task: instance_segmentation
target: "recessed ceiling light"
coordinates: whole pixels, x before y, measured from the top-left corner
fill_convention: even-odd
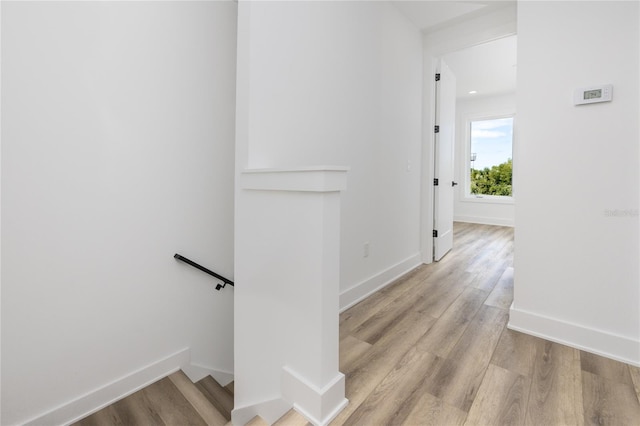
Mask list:
[[[476,90],[472,90],[472,91],[467,92],[470,94],[475,94],[478,92]]]

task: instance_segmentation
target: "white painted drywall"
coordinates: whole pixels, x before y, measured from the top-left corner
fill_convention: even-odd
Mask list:
[[[349,165],[347,189],[341,197],[340,288],[342,292],[371,282],[372,278],[403,263],[405,270],[419,263],[422,50],[420,32],[391,5],[381,2],[253,2],[243,16],[242,3],[239,23],[237,163],[238,173],[245,168],[290,168],[313,165]],[[278,397],[280,385],[271,371],[253,375],[251,386],[236,381],[236,406],[241,407]],[[265,340],[256,328],[255,335],[236,342],[236,357],[248,350],[266,357],[279,356],[273,348],[288,336]],[[243,247],[250,248],[251,240],[242,241],[242,225],[237,225],[236,256],[240,265]],[[250,330],[251,323],[262,319],[248,316],[241,320],[236,314],[236,329]],[[242,192],[237,190],[237,220],[250,220],[242,210]],[[274,250],[301,236],[284,234],[279,241],[273,241]],[[261,284],[267,290],[275,278],[267,276]],[[269,213],[272,207],[259,208],[253,205],[252,212]],[[364,243],[369,242],[370,254],[364,258]],[[278,304],[270,295],[265,290],[265,301]],[[244,276],[243,272],[236,269],[236,277]],[[238,375],[244,369],[236,363]],[[310,230],[310,238],[319,238]],[[295,308],[304,311],[304,306]]]
[[[419,214],[421,103],[421,43],[419,31],[393,7],[383,2],[292,2],[288,4],[273,2],[256,2],[251,15],[251,37],[254,42],[251,53],[249,132],[248,158],[239,165],[253,168],[304,165],[346,165],[350,166],[348,190],[343,197],[341,248],[342,252],[341,291],[364,282],[419,252]],[[369,242],[370,256],[364,257],[364,243]]]
[[[480,223],[495,225],[514,226],[514,207],[513,200],[496,200],[471,198],[465,192],[466,169],[468,167],[469,120],[479,119],[483,117],[506,115],[515,113],[516,103],[515,93],[495,96],[490,96],[471,99],[458,99],[456,106],[456,123],[455,172],[456,180],[459,184],[455,192],[454,205],[454,220],[463,222]]]
[[[521,2],[518,6],[518,121],[516,129],[517,148],[514,154],[517,189],[515,249],[515,296],[510,323],[511,327],[640,365],[640,308],[638,216],[639,200],[639,47],[639,4],[635,2],[608,2]],[[575,88],[606,83],[613,84],[613,102],[574,107],[573,94]]]
[[[20,424],[189,347],[194,363],[230,372],[233,368],[233,289],[215,292],[211,278],[172,259],[176,251],[228,276],[233,276],[233,189],[236,5],[232,2],[2,2],[2,425]]]

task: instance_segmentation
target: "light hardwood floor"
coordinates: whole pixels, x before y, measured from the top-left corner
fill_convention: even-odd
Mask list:
[[[331,424],[338,425],[640,425],[640,369],[595,355],[506,329],[508,312],[513,296],[513,232],[511,228],[472,224],[455,223],[454,248],[441,262],[422,266],[340,315],[340,369],[346,376],[346,395],[350,403]]]
[[[640,368],[635,367],[506,329],[508,311],[513,295],[513,229],[504,227],[455,223],[454,249],[440,262],[420,267],[340,315],[340,369],[346,376],[346,395],[350,403],[331,424],[374,426],[399,425],[522,425],[531,426],[580,425],[640,425]],[[209,377],[194,386],[180,371],[78,422],[80,426],[134,425],[225,425],[231,417],[233,385],[222,388]],[[293,410],[277,422],[277,426],[300,426],[309,424]],[[265,425],[257,417],[251,425]]]
[[[233,386],[222,387],[209,376],[194,384],[182,371],[178,371],[96,412],[71,425],[74,426],[110,426],[114,425],[129,426],[147,425],[152,426],[224,426],[230,423],[233,400]]]

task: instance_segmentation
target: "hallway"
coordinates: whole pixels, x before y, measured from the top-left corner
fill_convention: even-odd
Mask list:
[[[350,403],[332,424],[363,425],[418,424],[422,425],[487,424],[633,424],[640,416],[640,369],[575,349],[507,329],[508,312],[513,296],[513,228],[456,223],[453,250],[440,262],[420,267],[391,285],[341,314],[340,370],[346,375],[346,395]]]

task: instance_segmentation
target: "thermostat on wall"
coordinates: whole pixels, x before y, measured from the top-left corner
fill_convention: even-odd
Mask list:
[[[613,86],[609,84],[609,85],[594,86],[585,88],[576,89],[574,93],[574,104],[577,105],[587,104],[612,101],[612,90]]]

